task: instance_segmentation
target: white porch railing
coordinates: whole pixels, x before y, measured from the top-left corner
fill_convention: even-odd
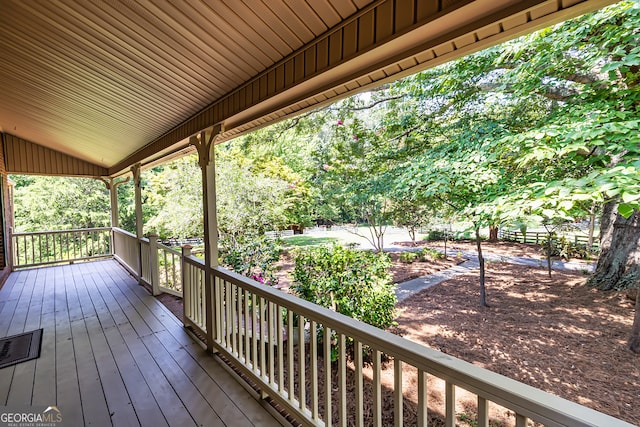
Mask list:
[[[192,256],[189,247],[184,247],[182,252],[183,258],[182,271],[183,307],[184,311],[183,316],[185,326],[191,326],[204,337],[207,333],[206,300],[205,283],[206,279],[204,262],[200,259]]]
[[[427,374],[443,381],[445,401],[442,409],[448,426],[456,426],[456,393],[463,389],[476,396],[479,427],[489,427],[489,408],[491,404],[501,405],[514,413],[513,422],[514,426],[526,426],[529,420],[549,426],[631,426],[622,421],[510,379],[300,299],[222,268],[213,268],[208,282],[204,262],[190,255],[190,250],[187,246],[180,255],[184,311],[184,323],[212,341],[208,345],[229,360],[248,378],[296,419],[306,425],[383,425],[382,400],[383,393],[391,393],[393,397],[393,423],[398,426],[403,424],[407,388],[412,382],[417,390],[417,401],[409,403],[417,408],[417,425],[427,426],[427,410],[435,404],[428,400]],[[370,366],[364,367],[363,348],[372,356]],[[383,382],[382,375],[392,375],[392,381]],[[382,369],[385,358],[389,360],[390,369]],[[365,392],[373,398],[373,402],[365,402]],[[353,402],[355,410],[348,410],[347,402]],[[353,362],[347,357],[350,348],[353,355]],[[207,308],[208,297],[213,306]]]
[[[184,247],[181,253],[159,244],[154,237],[139,240],[127,231],[113,228],[113,255],[140,280],[151,284],[154,290],[167,289],[184,294],[184,324],[192,327],[209,341],[207,346],[222,355],[272,399],[304,425],[382,425],[391,421],[383,413],[383,395],[390,392],[393,403],[392,424],[402,426],[407,403],[417,410],[416,425],[427,426],[427,412],[435,409],[444,414],[447,426],[456,426],[456,393],[464,389],[475,396],[479,427],[489,427],[489,409],[492,404],[500,405],[514,414],[512,422],[517,427],[526,426],[529,420],[549,426],[632,426],[625,422],[510,379],[300,299],[221,268],[211,268],[209,276],[203,261],[190,255],[190,247]],[[444,404],[440,406],[430,400],[427,386],[434,387],[435,379],[443,383]],[[409,402],[406,396],[409,386],[417,389],[415,401]],[[372,358],[366,368],[363,362],[364,349]]]
[[[114,257],[120,261],[124,265],[134,274],[139,274],[138,269],[138,265],[140,258],[140,252],[136,236],[124,230],[117,228],[113,228],[113,251]]]
[[[214,347],[279,404],[285,407],[296,419],[312,425],[365,425],[365,407],[372,407],[372,411],[366,414],[367,424],[383,425],[382,402],[383,389],[392,388],[394,426],[403,425],[404,394],[408,383],[417,383],[417,425],[427,425],[427,412],[430,404],[427,392],[427,373],[444,381],[445,398],[444,411],[447,426],[456,426],[456,392],[463,388],[477,397],[478,426],[489,426],[489,406],[491,401],[514,412],[513,425],[526,426],[529,420],[551,426],[630,426],[627,423],[455,358],[300,299],[221,268],[214,268],[213,313],[213,331]],[[394,379],[383,386],[383,359],[392,361],[393,369],[384,370],[385,376],[391,371]],[[372,355],[371,367],[363,368],[363,349]],[[374,404],[369,406],[364,398],[366,386]],[[353,365],[347,358],[348,348],[353,350]],[[408,366],[415,377],[403,378]],[[337,406],[338,416],[331,421],[332,408]],[[355,403],[355,410],[347,410],[347,402]],[[324,355],[332,355],[338,359],[334,363]]]
[[[56,231],[12,233],[13,261],[13,268],[17,269],[54,264],[58,263],[79,261],[107,257],[111,257],[112,251],[111,228],[92,228],[83,229]]]
[[[159,243],[156,236],[152,236],[138,240],[135,235],[119,228],[113,228],[114,240],[114,256],[144,283],[152,287],[154,296],[163,292],[181,297],[183,296],[182,273],[182,253]]]
[[[184,293],[182,275],[182,253],[172,248],[158,243],[156,246],[158,263],[158,286],[160,291],[182,297]]]

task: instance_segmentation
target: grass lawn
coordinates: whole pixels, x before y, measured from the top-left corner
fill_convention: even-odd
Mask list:
[[[335,243],[339,242],[337,238],[329,237],[315,237],[307,235],[295,235],[288,237],[283,237],[283,242],[286,247],[296,247],[311,246],[327,244]]]

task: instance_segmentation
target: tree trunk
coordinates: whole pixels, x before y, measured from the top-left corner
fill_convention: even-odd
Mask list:
[[[640,287],[636,294],[635,315],[632,329],[630,337],[628,343],[628,348],[635,353],[640,353]]]
[[[479,228],[476,228],[475,231],[478,256],[480,271],[480,305],[483,307],[488,307],[486,300],[485,275],[485,266],[484,259],[482,253],[481,241]]]
[[[611,202],[604,205],[600,234],[600,255],[595,273],[589,280],[589,284],[602,290],[625,289],[640,285],[640,212],[636,211],[632,216],[626,219],[617,213],[617,203]],[[640,353],[640,288],[636,295],[635,314],[631,334],[628,341],[628,348],[635,353]]]
[[[498,234],[499,228],[496,226],[490,226],[489,229],[489,241],[492,242],[496,242],[498,239]]]
[[[590,254],[593,252],[593,248],[595,228],[596,210],[596,203],[594,202],[590,209],[589,221],[588,238],[587,248]]]
[[[384,240],[383,242],[384,236],[384,232],[382,223],[380,223],[377,229],[377,242],[378,248],[377,252],[382,252],[384,248]]]
[[[447,259],[448,259],[447,250],[447,244],[448,236],[446,228],[444,231],[444,258]]]
[[[406,228],[408,228],[408,232],[413,244],[413,246],[416,246],[416,227],[411,225]]]
[[[551,277],[552,275],[552,261],[551,257],[552,251],[552,236],[553,236],[552,232],[548,232],[547,235],[547,246],[546,250],[547,256],[547,260],[548,276]]]
[[[630,288],[636,286],[640,277],[640,212],[636,211],[630,218],[626,219],[617,213],[617,203],[611,202],[604,205],[601,223],[600,238],[600,255],[595,273],[589,280],[589,284],[601,290],[617,290]]]

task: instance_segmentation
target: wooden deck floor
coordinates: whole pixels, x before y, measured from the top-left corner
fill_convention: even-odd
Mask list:
[[[167,426],[267,426],[279,424],[213,357],[209,355],[186,333],[177,319],[130,276],[116,261],[108,260],[66,266],[35,269],[12,273],[0,293],[0,338],[44,327],[40,358],[0,370],[0,405],[56,405],[61,410],[65,425],[126,426],[132,425]]]

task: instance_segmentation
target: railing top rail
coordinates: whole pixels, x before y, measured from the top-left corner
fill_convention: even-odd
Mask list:
[[[113,227],[112,230],[116,233],[125,235],[131,237],[136,238],[136,235],[125,230],[117,227]]]
[[[169,246],[163,244],[157,241],[157,247],[167,252],[180,256],[181,252]],[[122,234],[126,236],[131,238],[136,239],[136,235],[120,228],[114,227],[113,230],[117,233]],[[149,244],[150,242],[148,237],[141,237],[141,243],[145,244]]]
[[[190,264],[196,267],[200,268],[204,270],[205,268],[204,260],[201,259],[195,256],[191,255],[192,256],[184,257],[184,261],[188,264]]]
[[[166,252],[168,252],[175,255],[180,256],[182,255],[181,251],[179,251],[169,246],[160,243],[157,244],[158,247]]]
[[[19,236],[42,235],[58,234],[77,233],[81,233],[103,231],[110,231],[112,227],[96,227],[94,228],[85,228],[79,229],[59,230],[41,231],[31,232],[13,232],[12,235],[15,236]]]
[[[236,273],[216,266],[212,271],[221,278],[244,288],[257,295],[349,336],[380,351],[459,386],[532,419],[550,426],[572,425],[591,426],[633,426],[631,424],[527,385],[493,372],[390,333],[283,292],[250,280]],[[188,257],[184,259],[191,264],[204,268],[204,264]]]

